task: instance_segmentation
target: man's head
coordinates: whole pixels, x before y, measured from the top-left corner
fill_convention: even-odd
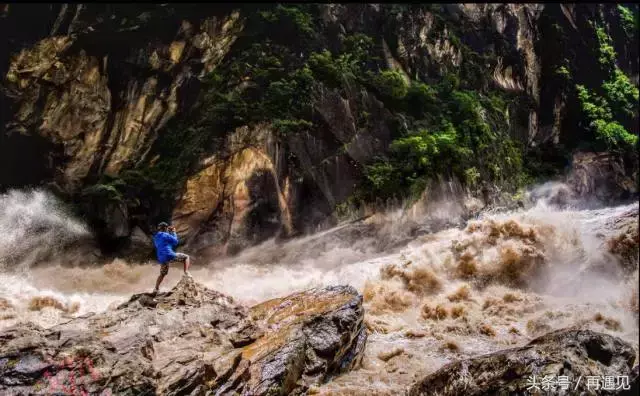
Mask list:
[[[158,230],[161,231],[166,232],[168,229],[169,225],[165,222],[160,222],[157,227]]]

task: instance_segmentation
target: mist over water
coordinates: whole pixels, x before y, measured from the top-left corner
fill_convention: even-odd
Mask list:
[[[284,243],[268,241],[228,258],[195,257],[194,277],[200,282],[248,304],[318,286],[350,283],[365,295],[365,321],[370,333],[362,369],[343,375],[322,389],[325,394],[355,394],[369,388],[388,395],[449,361],[519,345],[550,330],[568,326],[584,327],[613,334],[637,345],[638,331],[638,269],[624,265],[610,250],[610,240],[623,232],[638,231],[638,203],[609,207],[582,206],[565,184],[548,183],[527,193],[526,207],[516,211],[485,211],[466,223],[461,218],[470,203],[452,199],[449,194],[458,194],[454,187],[443,188],[438,199],[403,210],[394,210]],[[87,238],[88,231],[82,223],[72,218],[52,196],[42,191],[26,192],[12,191],[0,198],[0,328],[28,320],[47,327],[74,315],[110,309],[133,293],[151,291],[159,268],[152,263],[130,263],[118,259],[104,266],[93,265],[91,256],[83,267],[64,266],[61,247]],[[172,288],[181,275],[180,267],[171,269],[162,289]],[[384,362],[377,355],[397,348],[403,351],[396,357]]]
[[[14,191],[0,196],[0,268],[13,263],[27,265],[54,255],[70,243],[91,236],[85,225],[69,216],[63,205],[50,194],[43,191]]]

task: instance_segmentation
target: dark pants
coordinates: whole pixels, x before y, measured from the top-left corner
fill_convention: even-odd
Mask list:
[[[189,257],[189,256],[183,253],[176,253],[176,257],[173,259],[165,263],[160,265],[160,274],[164,276],[167,275],[169,269],[169,265],[172,263],[184,263]]]

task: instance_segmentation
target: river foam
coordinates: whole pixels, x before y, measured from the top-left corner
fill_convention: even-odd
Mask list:
[[[590,328],[620,337],[638,346],[638,280],[637,259],[635,267],[623,264],[610,241],[622,235],[637,242],[638,203],[612,207],[582,208],[575,202],[560,206],[545,198],[554,188],[547,185],[530,207],[515,211],[487,212],[459,227],[446,228],[436,232],[414,233],[424,213],[408,217],[395,211],[284,243],[269,241],[241,252],[236,256],[222,259],[198,257],[192,273],[197,280],[248,305],[311,287],[349,283],[364,294],[365,322],[370,334],[362,369],[340,376],[318,392],[325,394],[391,394],[451,360],[520,345],[553,329],[570,326]],[[0,275],[0,327],[7,327],[19,321],[31,321],[46,327],[77,315],[110,309],[136,292],[150,291],[159,270],[154,263],[130,263],[119,260],[97,267],[89,257],[83,266],[64,265],[59,247],[85,237],[87,231],[80,221],[72,218],[53,197],[43,192],[12,192],[2,198],[0,251],[5,259]],[[173,267],[163,287],[167,289],[177,282],[181,270]],[[35,257],[53,258],[48,263],[32,264]]]

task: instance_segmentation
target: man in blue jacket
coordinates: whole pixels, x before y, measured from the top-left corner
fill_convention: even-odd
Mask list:
[[[153,293],[156,294],[159,290],[159,286],[168,272],[169,266],[172,262],[182,262],[184,265],[184,272],[185,276],[192,277],[188,271],[190,264],[190,258],[188,255],[181,253],[176,253],[175,250],[178,244],[178,239],[174,227],[162,221],[158,226],[158,231],[153,237],[153,241],[155,246],[157,258],[160,265],[160,274],[157,280],[155,288]]]

